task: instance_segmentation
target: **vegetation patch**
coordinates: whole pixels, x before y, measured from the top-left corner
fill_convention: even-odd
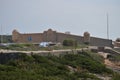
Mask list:
[[[41,56],[36,54],[28,55],[21,53],[23,54],[17,55],[20,57],[16,59],[13,59],[9,60],[3,64],[0,65],[0,80],[90,80],[88,79],[95,80],[102,80],[93,74],[97,74],[104,75],[104,74],[111,75],[112,80],[119,80],[120,76],[119,74],[115,73],[113,73],[110,69],[106,68],[106,67],[100,60],[101,58],[97,60],[98,59],[92,57],[94,54],[94,57],[95,57],[94,53],[86,52],[78,52],[78,54],[68,54],[62,55],[58,57],[59,56],[50,55],[50,54],[47,56]]]

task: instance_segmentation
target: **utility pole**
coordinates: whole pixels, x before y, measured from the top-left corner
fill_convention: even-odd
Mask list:
[[[1,44],[3,41],[2,30],[2,23],[1,26]]]
[[[107,39],[109,39],[109,17],[108,12],[106,16],[107,16]]]

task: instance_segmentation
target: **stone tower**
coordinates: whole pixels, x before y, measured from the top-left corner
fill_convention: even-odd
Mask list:
[[[19,38],[20,33],[15,29],[16,30],[13,30],[12,34],[12,38],[13,42],[17,42]]]
[[[49,29],[46,31],[44,31],[43,36],[44,41],[51,42],[56,42],[56,31],[51,30],[53,29]]]
[[[90,40],[90,33],[88,32],[84,32],[84,43],[89,44]]]

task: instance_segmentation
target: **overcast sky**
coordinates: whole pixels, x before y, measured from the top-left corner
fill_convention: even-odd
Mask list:
[[[0,34],[11,34],[13,29],[17,29],[19,32],[24,33],[37,33],[42,32],[50,28],[59,32],[63,32],[70,31],[71,33],[72,34],[83,35],[84,32],[87,31],[93,36],[99,37],[101,38],[105,38],[107,37],[106,26],[107,20],[106,15],[108,12],[109,16],[109,37],[114,40],[118,37],[120,37],[120,0],[0,0],[0,23],[2,27],[2,32],[0,32]]]

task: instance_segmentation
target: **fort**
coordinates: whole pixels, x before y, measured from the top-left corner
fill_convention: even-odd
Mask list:
[[[57,43],[58,42],[62,43],[65,39],[73,39],[75,40],[80,44],[88,43],[90,46],[94,46],[105,47],[105,46],[112,47],[112,40],[100,38],[90,36],[90,33],[86,32],[82,35],[84,36],[75,35],[71,34],[67,32],[68,33],[63,33],[55,31],[51,29],[47,29],[49,30],[42,32],[44,33],[28,33],[24,34],[17,31],[18,30],[13,30],[12,34],[12,38],[13,42],[18,43],[33,43],[48,42],[53,42]]]

